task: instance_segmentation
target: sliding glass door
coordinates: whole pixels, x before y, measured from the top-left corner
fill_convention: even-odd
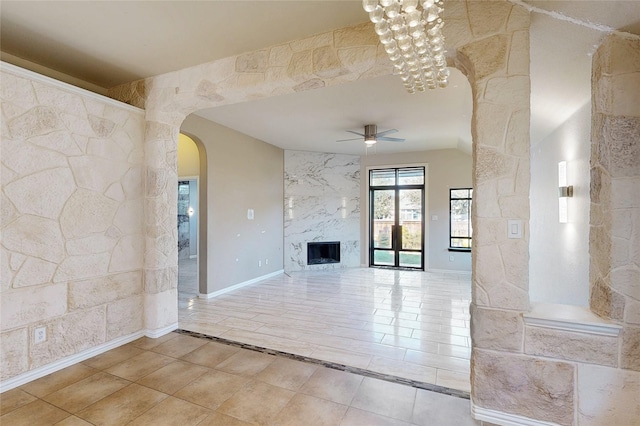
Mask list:
[[[424,177],[425,173],[423,167],[413,167],[409,168],[398,168],[370,170],[369,178],[370,200],[370,248],[369,265],[402,268],[424,269],[423,249],[424,245]]]

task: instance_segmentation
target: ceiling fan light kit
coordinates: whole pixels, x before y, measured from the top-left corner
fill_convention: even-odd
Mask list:
[[[377,126],[375,125],[365,125],[364,143],[368,146],[371,146],[377,143],[376,132],[377,134]]]
[[[447,86],[449,74],[446,64],[444,40],[441,30],[444,24],[439,15],[443,10],[443,0],[363,0],[363,8],[369,15],[370,20],[375,24],[375,30],[388,55],[394,66],[394,73],[400,76],[407,91],[412,94],[427,89],[443,88]]]
[[[335,142],[341,142],[358,140],[362,140],[364,137],[364,142],[368,148],[374,145],[379,141],[400,142],[404,142],[406,139],[388,137],[387,135],[398,132],[398,129],[392,129],[386,130],[382,132],[377,133],[377,126],[374,124],[365,125],[364,133],[354,132],[356,131],[347,130],[347,132],[355,134],[361,136],[357,138],[339,140]]]

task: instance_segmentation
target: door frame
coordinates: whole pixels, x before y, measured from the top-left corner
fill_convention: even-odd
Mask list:
[[[419,167],[424,167],[425,172],[424,191],[423,203],[424,207],[423,216],[423,245],[422,249],[423,255],[423,266],[424,270],[429,270],[429,222],[427,218],[429,210],[429,198],[430,194],[429,187],[429,170],[428,163],[412,163],[400,164],[394,163],[390,164],[370,165],[365,168],[365,179],[366,183],[365,198],[367,208],[367,212],[364,220],[366,239],[365,243],[366,245],[366,264],[361,265],[364,267],[371,267],[370,263],[371,241],[371,202],[370,197],[371,193],[370,186],[370,171],[378,169],[395,169]]]

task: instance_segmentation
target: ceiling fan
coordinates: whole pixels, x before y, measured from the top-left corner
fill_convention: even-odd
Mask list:
[[[347,132],[355,134],[364,137],[364,142],[367,146],[371,146],[377,143],[377,141],[402,142],[406,139],[387,137],[386,135],[398,132],[398,129],[391,129],[378,133],[377,130],[377,126],[374,124],[370,124],[364,126],[364,134],[355,131],[347,130]],[[361,140],[360,136],[359,138],[343,139],[335,142],[341,142],[357,140]]]

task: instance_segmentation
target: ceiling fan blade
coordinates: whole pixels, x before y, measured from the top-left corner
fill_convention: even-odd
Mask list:
[[[360,138],[356,138],[346,139],[338,140],[335,142],[342,142],[358,140],[362,140],[361,136]]]
[[[354,131],[349,130],[345,131],[347,132],[358,135],[363,137],[366,135],[363,133],[356,132]]]
[[[379,132],[378,132],[376,136],[379,138],[379,137],[398,132],[398,130],[396,129],[390,129],[385,131]]]
[[[404,142],[406,140],[404,139],[399,138],[383,137],[378,137],[377,140],[380,141],[400,142]]]

